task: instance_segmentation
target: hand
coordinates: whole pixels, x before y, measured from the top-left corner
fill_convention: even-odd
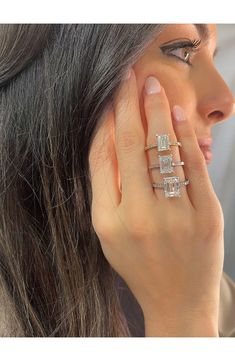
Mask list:
[[[135,73],[132,68],[131,76],[128,80],[124,80],[115,100],[114,109],[109,109],[105,115],[102,123],[94,139],[89,156],[93,199],[92,200],[92,223],[101,243],[103,253],[111,265],[127,283],[142,308],[147,327],[151,318],[161,330],[164,323],[170,330],[182,327],[181,334],[187,333],[189,328],[184,328],[186,324],[195,325],[195,329],[201,332],[206,324],[214,330],[218,327],[218,319],[220,280],[222,274],[224,253],[223,236],[224,223],[222,210],[211,183],[204,158],[197,141],[196,135],[190,123],[186,118],[179,123],[171,113],[169,103],[163,88],[160,93],[144,95],[144,106],[148,128],[146,139],[140,112]],[[174,174],[160,174],[159,169],[148,170],[148,166],[157,161],[156,148],[145,151],[144,146],[155,143],[155,134],[170,134],[170,141],[181,141],[183,147],[171,147],[170,151],[173,155],[173,160],[184,160],[185,166],[174,167]],[[151,183],[162,181],[165,176],[179,175],[180,180],[189,179],[191,184],[181,187],[181,197],[165,198],[164,190],[153,188]]]

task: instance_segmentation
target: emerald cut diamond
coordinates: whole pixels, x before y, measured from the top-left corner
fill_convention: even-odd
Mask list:
[[[169,139],[169,135],[156,135],[157,137],[157,141],[158,151],[162,151],[169,150],[170,148]]]
[[[164,156],[159,156],[160,169],[160,173],[170,173],[174,172],[172,164],[172,154]]]
[[[180,192],[180,181],[179,177],[168,177],[163,179],[164,183],[163,181],[164,187],[165,197],[181,197]]]

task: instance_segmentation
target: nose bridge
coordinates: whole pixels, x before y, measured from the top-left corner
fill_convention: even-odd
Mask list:
[[[229,117],[233,112],[234,102],[234,98],[232,93],[225,81],[221,75],[213,64],[213,66],[208,66],[205,71],[203,82],[203,89],[200,90],[201,94],[200,99],[199,110],[203,118],[219,121],[223,120]]]

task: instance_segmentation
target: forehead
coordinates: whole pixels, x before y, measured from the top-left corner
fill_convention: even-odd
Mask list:
[[[213,39],[211,40],[216,40],[217,32],[217,26],[214,24],[194,24],[199,34],[202,38],[202,40],[207,41]]]
[[[161,33],[158,37],[159,41],[164,41],[167,37],[171,36],[182,37],[188,36],[199,37],[206,42],[209,40],[216,40],[217,32],[217,28],[215,24],[166,24],[163,29]]]
[[[208,30],[209,28],[210,36],[216,38],[217,34],[217,28],[216,24],[207,24]]]

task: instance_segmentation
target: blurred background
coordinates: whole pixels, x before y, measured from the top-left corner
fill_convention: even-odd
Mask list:
[[[212,129],[213,143],[212,147],[213,157],[212,161],[208,168],[214,188],[223,208],[225,224],[225,247],[224,270],[235,282],[235,114],[233,117],[223,123],[215,125]],[[235,99],[235,24],[218,24],[217,28],[218,32],[218,53],[214,60],[217,68],[231,89]]]

